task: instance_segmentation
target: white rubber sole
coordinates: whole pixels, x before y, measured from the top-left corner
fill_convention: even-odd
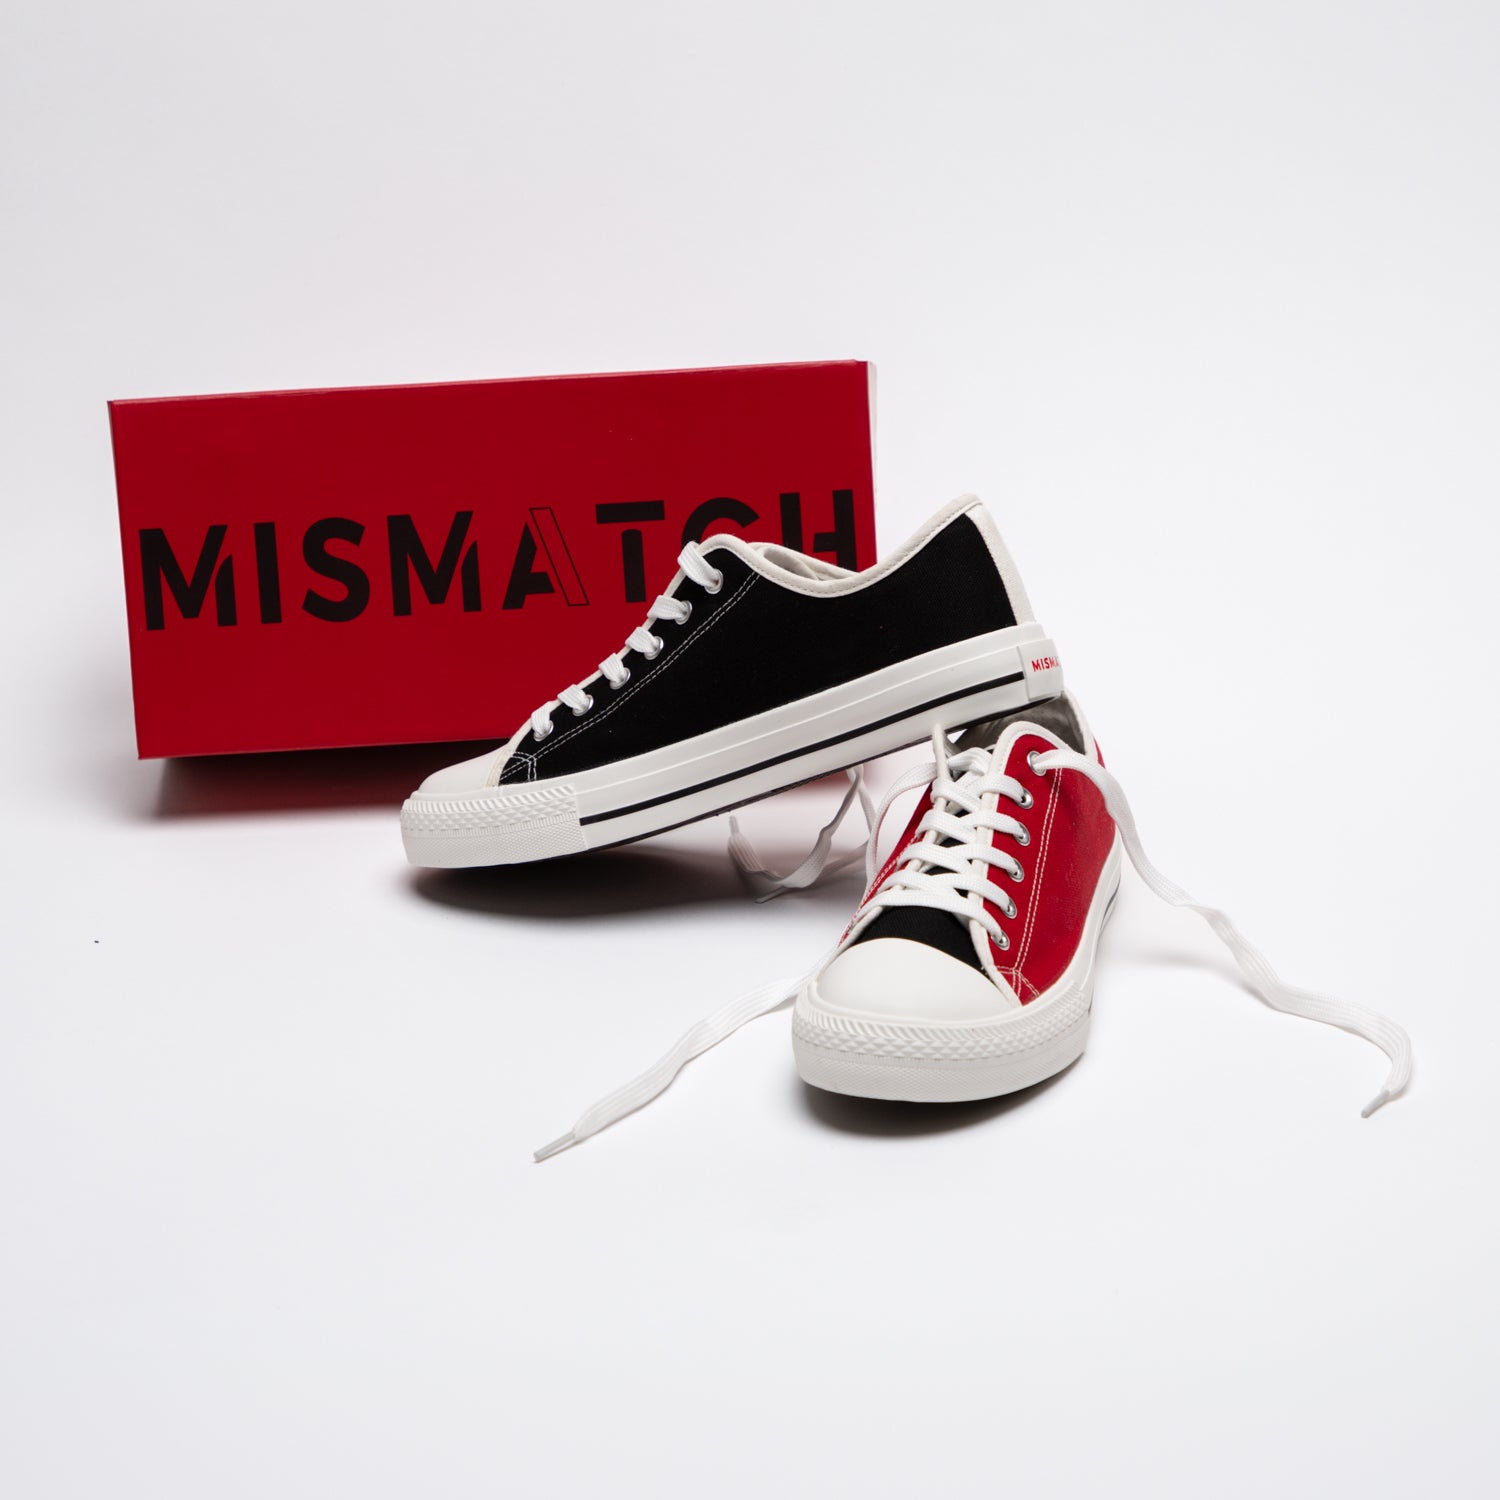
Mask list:
[[[500,865],[545,859],[627,842],[720,812],[920,741],[939,723],[965,725],[1059,695],[1064,684],[1055,646],[1034,623],[970,639],[686,741],[565,778],[456,792],[413,793],[401,813],[403,843],[411,864],[443,868]]]
[[[1021,1008],[999,1012],[994,1019],[976,1023],[941,1023],[921,1019],[921,996],[913,996],[910,1018],[866,1017],[831,1011],[820,1005],[815,980],[797,998],[793,1018],[793,1048],[798,1072],[805,1082],[823,1090],[857,1097],[916,1102],[953,1102],[998,1097],[1036,1084],[1068,1068],[1085,1050],[1091,1018],[1094,964],[1099,938],[1111,912],[1120,879],[1121,845],[1117,837],[1100,877],[1078,949],[1067,970],[1049,990]]]

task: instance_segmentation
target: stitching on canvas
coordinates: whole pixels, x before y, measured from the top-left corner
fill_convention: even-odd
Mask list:
[[[1018,984],[1030,992],[1033,998],[1039,997],[1040,992],[1034,984],[1017,968],[998,970],[1003,978],[1009,983],[1012,989],[1016,990]]]
[[[1052,796],[1049,800],[1040,840],[1030,902],[1017,960],[1018,966],[1029,952],[1029,944],[1034,931],[1047,859],[1050,849],[1050,839],[1058,801],[1057,789],[1054,783]]]
[[[587,721],[564,733],[549,748],[555,750],[575,735],[602,722],[640,690],[654,681],[658,681],[742,599],[760,574],[752,572],[724,605],[711,616],[702,628],[685,642],[668,660],[665,666],[647,678],[626,689],[601,713],[590,717]],[[538,752],[538,758],[547,753],[547,748]]]
[[[1026,920],[1018,949],[1016,961],[1018,967],[1022,964],[1029,951],[1029,944],[1040,902],[1043,877],[1054,818],[1059,799],[1058,788],[1054,782],[1043,825],[1038,851],[1034,877]]]
[[[504,771],[508,766],[510,758],[525,763],[527,770],[527,780],[533,780],[535,776],[534,756],[518,749],[512,751],[504,767],[502,767],[500,777],[492,784],[497,787],[506,785],[503,779]]]
[[[919,824],[914,825],[909,836],[905,835],[900,839],[871,884],[864,899],[867,901],[884,885],[896,868],[901,856],[912,843],[917,842],[915,829]]]

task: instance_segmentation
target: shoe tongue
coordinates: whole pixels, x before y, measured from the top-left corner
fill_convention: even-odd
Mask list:
[[[740,546],[757,555],[764,561],[783,573],[816,582],[829,582],[852,576],[850,571],[819,558],[798,552],[778,543],[760,540],[751,542],[741,542]]]
[[[982,972],[982,966],[969,932],[968,922],[950,911],[913,906],[887,908],[879,912],[854,940],[855,944],[878,938],[899,938],[935,948]],[[988,749],[993,739],[975,738],[976,733],[984,726],[976,726],[963,736],[955,747],[957,751],[979,747]],[[945,837],[937,841],[941,847],[958,842],[953,837]],[[924,809],[931,804],[930,794],[923,804]]]
[[[953,913],[937,908],[912,907],[888,907],[877,913],[854,940],[854,945],[876,938],[900,938],[935,948],[982,972],[982,966],[965,921]]]
[[[1074,750],[1086,754],[1083,730],[1077,714],[1066,696],[1026,705],[1007,714],[976,723],[963,732],[954,747],[959,751],[976,748],[991,750],[997,748],[1008,733],[1034,727],[1049,733]]]

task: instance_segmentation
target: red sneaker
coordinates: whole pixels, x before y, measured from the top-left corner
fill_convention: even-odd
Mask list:
[[[806,1083],[839,1093],[896,1100],[949,1101],[993,1097],[1035,1084],[1069,1066],[1084,1050],[1090,1023],[1096,949],[1120,883],[1121,843],[1101,790],[1086,777],[1044,769],[1040,757],[1064,748],[1098,766],[1098,748],[1071,700],[1063,698],[1025,714],[976,726],[941,756],[931,788],[868,890],[833,959],[803,988],[795,1003],[793,1041],[798,1070]]]
[[[933,733],[934,760],[897,779],[874,821],[867,859],[873,867],[880,824],[895,797],[919,785],[930,786],[893,853],[870,878],[865,896],[839,943],[800,980],[748,994],[692,1028],[659,1063],[585,1113],[568,1133],[536,1153],[538,1160],[573,1145],[657,1096],[685,1064],[747,1022],[795,999],[792,1043],[802,1079],[821,1089],[870,1098],[948,1102],[997,1096],[1032,1085],[1065,1069],[1084,1050],[1090,1021],[1096,949],[1127,855],[1145,884],[1166,902],[1198,912],[1227,946],[1256,993],[1272,1008],[1341,1027],[1379,1046],[1391,1061],[1385,1085],[1364,1110],[1367,1116],[1405,1088],[1412,1066],[1409,1040],[1399,1025],[1362,1007],[1287,986],[1222,911],[1199,904],[1158,872],[1145,856],[1124,793],[1106,768],[1076,704],[1066,695],[975,726],[952,745],[942,730]]]

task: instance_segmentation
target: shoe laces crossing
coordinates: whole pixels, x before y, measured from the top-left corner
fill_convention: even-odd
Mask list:
[[[631,674],[623,659],[626,651],[638,653],[647,661],[654,660],[666,643],[650,629],[658,620],[683,625],[689,618],[693,609],[690,602],[676,598],[672,591],[679,581],[674,577],[673,584],[649,606],[646,621],[631,632],[621,650],[600,661],[597,675],[603,678],[611,690],[620,690],[630,680]],[[553,731],[553,714],[561,707],[567,707],[578,718],[593,707],[594,699],[584,684],[572,684],[534,712],[527,723],[536,741],[544,741]],[[723,585],[723,574],[708,561],[696,542],[688,542],[678,556],[680,575],[703,587],[710,594],[717,594]]]
[[[855,916],[855,923],[880,910],[915,906],[946,911],[962,919],[976,921],[1003,951],[1010,940],[989,907],[993,902],[1008,919],[1018,915],[1014,901],[989,879],[989,870],[998,868],[1018,882],[1025,874],[1019,859],[994,834],[1024,848],[1031,840],[1026,825],[1000,804],[1003,797],[1024,811],[1033,805],[1033,795],[1015,778],[997,768],[990,752],[976,747],[951,756],[940,731],[934,737],[935,759],[893,786],[876,821],[866,853],[867,891],[875,884],[879,823],[893,798],[914,785],[930,782],[930,805],[890,874],[868,897]]]
[[[987,870],[998,867],[1019,879],[1020,861],[989,838],[992,831],[1024,846],[1030,842],[1025,824],[998,805],[1002,796],[1024,810],[1031,805],[1030,792],[996,767],[991,752],[972,748],[955,754],[942,727],[933,733],[934,760],[906,771],[889,788],[873,821],[866,853],[869,884],[876,880],[878,835],[892,802],[915,787],[929,785],[931,805],[888,876],[864,900],[845,934],[799,977],[752,990],[694,1025],[650,1068],[585,1111],[570,1130],[534,1153],[537,1162],[563,1151],[639,1109],[663,1092],[688,1062],[722,1042],[746,1023],[788,1005],[839,952],[853,926],[873,911],[896,906],[925,906],[975,921],[1005,949],[1009,938],[985,904],[993,901],[1007,917],[1015,914],[1014,902],[998,901]],[[1146,856],[1128,801],[1117,779],[1097,761],[1064,747],[1030,754],[1028,761],[1035,772],[1069,771],[1083,776],[1099,790],[1134,868],[1146,886],[1166,903],[1197,912],[1227,947],[1258,997],[1273,1009],[1344,1029],[1380,1048],[1391,1062],[1384,1085],[1360,1113],[1366,1118],[1403,1091],[1411,1077],[1412,1055],[1408,1035],[1397,1023],[1363,1006],[1287,985],[1223,911],[1200,903],[1162,874]],[[993,808],[983,805],[990,794],[997,798]]]

